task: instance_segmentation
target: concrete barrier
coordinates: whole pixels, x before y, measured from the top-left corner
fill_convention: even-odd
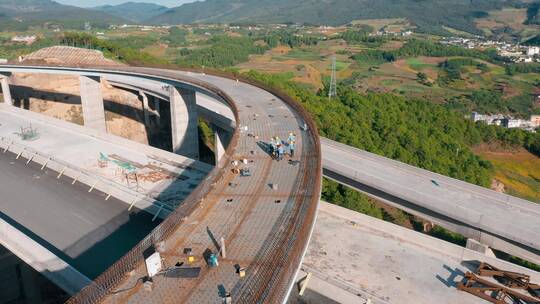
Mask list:
[[[0,243],[10,251],[36,270],[45,276],[69,294],[73,295],[92,282],[91,280],[79,272],[60,258],[13,226],[5,220],[0,218]]]

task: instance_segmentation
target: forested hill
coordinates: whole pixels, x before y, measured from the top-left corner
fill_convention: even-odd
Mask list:
[[[168,10],[167,7],[151,3],[127,2],[122,4],[116,5],[107,5],[96,7],[95,6],[94,10],[102,11],[111,15],[116,16],[127,19],[131,21],[138,22],[155,17],[156,16],[162,14]]]
[[[30,25],[40,24],[46,21],[73,26],[82,26],[85,22],[89,22],[95,26],[104,26],[114,23],[123,23],[127,20],[103,12],[60,4],[54,1],[48,0],[0,0],[0,28],[5,29],[25,30]]]
[[[406,18],[419,26],[420,30],[431,32],[443,32],[442,26],[447,26],[465,31],[475,31],[473,18],[485,16],[487,11],[501,8],[505,6],[513,6],[523,4],[524,0],[325,0],[207,0],[182,5],[150,20],[156,23],[167,23],[171,24],[186,23],[231,22],[255,22],[278,23],[291,22],[332,25],[342,25],[357,19],[398,18]]]

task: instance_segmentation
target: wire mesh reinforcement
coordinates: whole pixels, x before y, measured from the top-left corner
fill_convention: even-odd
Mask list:
[[[279,303],[283,302],[299,267],[313,228],[319,199],[322,177],[322,163],[319,137],[316,126],[309,113],[296,101],[277,88],[237,75],[220,71],[185,69],[192,72],[201,73],[242,81],[267,91],[287,103],[305,122],[313,150],[307,153],[306,162],[302,169],[302,178],[294,196],[296,200],[292,210],[281,219],[282,227],[279,232],[271,237],[265,245],[259,260],[250,272],[255,279],[241,285],[233,296],[236,303]],[[224,167],[233,160],[238,142],[239,132],[237,127],[223,158],[207,177],[184,201],[178,208],[139,243],[85,288],[68,300],[67,303],[97,303],[101,301],[125,279],[128,273],[144,262],[143,252],[155,244],[164,240],[177,229],[184,219],[191,214],[210,191],[223,180],[225,172]],[[104,67],[96,71],[106,73],[142,74],[153,77],[158,80],[166,80],[173,83],[188,83],[212,92],[228,103],[234,113],[236,121],[239,121],[238,110],[233,99],[219,88],[208,83],[176,74],[172,71],[130,67]],[[311,189],[311,193],[306,193],[306,189]]]

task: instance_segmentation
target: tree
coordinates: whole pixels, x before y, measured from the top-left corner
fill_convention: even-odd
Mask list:
[[[428,79],[427,74],[426,74],[422,72],[418,72],[416,75],[417,79],[418,82],[422,84],[426,84]]]

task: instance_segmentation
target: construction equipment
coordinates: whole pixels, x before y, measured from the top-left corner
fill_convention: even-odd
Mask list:
[[[458,283],[457,286],[458,289],[469,293],[495,304],[507,304],[511,303],[522,304],[540,304],[540,298],[528,296],[512,289],[502,286],[480,278],[471,272],[467,272],[464,281]]]
[[[249,168],[242,168],[240,171],[240,175],[245,177],[250,176],[251,176],[251,172]]]
[[[528,291],[532,296],[540,298],[540,284],[531,283],[529,275],[522,274],[520,273],[502,270],[495,267],[487,263],[481,262],[476,272],[478,276],[488,277],[492,277],[500,283],[507,287],[517,289],[522,289]]]
[[[219,266],[219,264],[217,256],[215,253],[211,253],[208,255],[208,259],[207,262],[210,267],[215,267]]]
[[[36,140],[39,138],[39,134],[37,131],[37,129],[34,129],[30,123],[30,126],[25,128],[26,127],[20,127],[21,131],[18,135],[20,136],[22,140],[27,141],[31,141]]]

